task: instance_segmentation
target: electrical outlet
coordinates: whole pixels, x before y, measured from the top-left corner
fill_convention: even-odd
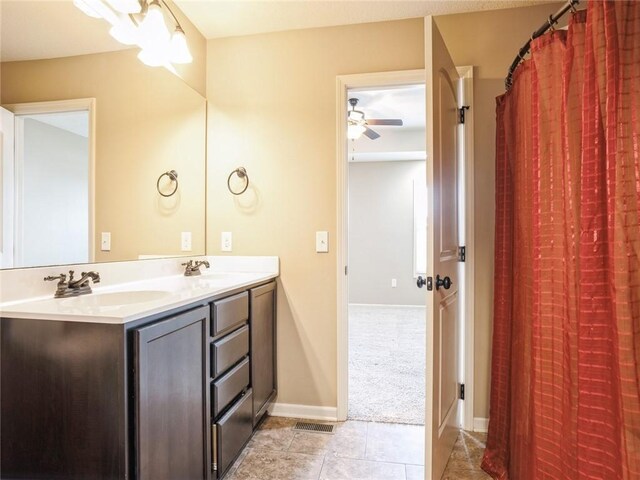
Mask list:
[[[191,251],[192,249],[192,233],[190,232],[181,232],[181,251]]]
[[[232,250],[232,232],[222,232],[221,235],[221,251],[226,252],[231,252]]]
[[[111,249],[111,233],[109,232],[102,232],[101,235],[101,251],[110,251]]]
[[[397,279],[393,278],[392,280],[391,278],[391,286],[392,288],[396,288],[397,286]]]

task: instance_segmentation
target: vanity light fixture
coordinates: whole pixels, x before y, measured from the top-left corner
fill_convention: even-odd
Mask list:
[[[126,45],[138,45],[141,49],[137,57],[148,66],[164,66],[173,71],[173,64],[182,64],[191,63],[193,59],[188,47],[185,33],[177,18],[165,0],[74,0],[74,5],[86,14],[95,18],[102,18],[111,24],[110,34],[119,42]],[[171,34],[165,19],[165,11],[168,11],[175,26]]]
[[[136,14],[141,12],[142,6],[139,0],[107,0],[107,2],[112,8],[118,12],[125,14]]]

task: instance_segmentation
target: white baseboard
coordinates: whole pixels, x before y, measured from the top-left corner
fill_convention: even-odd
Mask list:
[[[337,421],[337,407],[328,407],[301,405],[297,404],[274,403],[269,409],[268,411],[271,416],[284,417],[330,421]]]
[[[487,418],[483,418],[475,417],[473,420],[473,431],[476,432],[480,432],[485,433],[488,431],[488,427],[489,419]]]
[[[371,304],[353,303],[349,303],[348,306],[361,307],[370,307],[393,308],[397,307],[408,308],[418,308],[425,309],[427,305],[415,305],[393,304]]]

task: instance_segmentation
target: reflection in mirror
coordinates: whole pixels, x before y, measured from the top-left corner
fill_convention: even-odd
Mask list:
[[[151,257],[204,254],[205,156],[206,100],[179,77],[164,68],[147,67],[137,59],[138,49],[125,49],[110,37],[104,21],[88,17],[74,7],[72,2],[24,1],[2,0],[1,22],[0,102],[2,106],[0,132],[2,147],[0,265],[4,268],[73,263],[132,260]],[[179,173],[179,189],[168,198],[161,195],[156,186],[159,175],[172,170]],[[43,25],[56,25],[55,19],[64,17],[65,35],[57,28],[42,29]],[[185,233],[191,235],[191,248],[184,244]],[[160,185],[162,193],[172,185]]]
[[[85,263],[90,261],[90,204],[94,195],[90,183],[89,122],[89,111],[39,113],[15,116],[15,175],[22,180],[15,182],[14,227],[15,231],[14,258],[12,263],[10,257],[4,258],[5,266],[35,266],[50,263],[62,264],[71,263]]]

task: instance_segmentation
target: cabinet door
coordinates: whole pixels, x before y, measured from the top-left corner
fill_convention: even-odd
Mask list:
[[[251,354],[252,377],[254,426],[258,423],[266,411],[269,403],[275,395],[276,389],[276,283],[273,282],[264,286],[258,287],[250,290],[250,301]]]
[[[210,455],[208,430],[210,423],[208,408],[208,335],[209,307],[202,307],[134,331],[136,406],[137,480],[205,480],[209,478]]]

